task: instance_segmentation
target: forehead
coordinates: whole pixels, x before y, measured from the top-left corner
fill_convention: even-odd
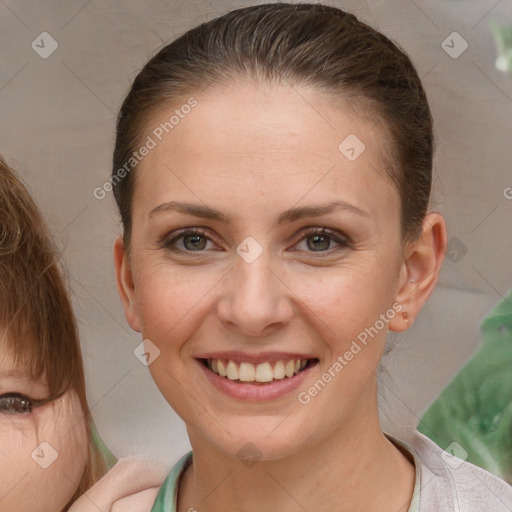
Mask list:
[[[28,372],[26,368],[18,361],[17,361],[12,352],[8,347],[4,337],[0,337],[0,378],[25,378],[28,376]]]
[[[241,193],[248,202],[264,195],[269,202],[275,195],[282,202],[287,194],[291,202],[297,202],[306,192],[310,200],[340,191],[350,200],[356,203],[361,201],[363,195],[379,196],[387,207],[396,206],[398,200],[397,193],[387,177],[386,143],[381,129],[375,124],[357,114],[348,102],[341,103],[310,88],[272,85],[237,84],[230,87],[209,89],[195,96],[197,106],[180,111],[180,104],[160,110],[149,125],[145,135],[154,142],[154,147],[138,166],[135,199],[138,194],[147,199],[151,196],[154,201],[164,200],[171,190],[178,195],[182,192],[197,200],[204,198],[210,202],[211,195]],[[170,118],[177,112],[181,115],[175,118],[171,128]],[[374,201],[370,208],[380,204]]]
[[[50,391],[48,382],[44,375],[37,378],[31,374],[30,370],[26,368],[20,363],[16,364],[12,354],[8,353],[0,342],[0,395],[5,393],[14,392],[22,393],[37,399],[45,398]]]
[[[30,364],[30,360],[27,354],[23,354],[23,357],[18,357],[13,351],[13,349],[7,341],[6,335],[8,334],[0,332],[0,379],[22,380],[35,382],[45,380],[32,375]]]

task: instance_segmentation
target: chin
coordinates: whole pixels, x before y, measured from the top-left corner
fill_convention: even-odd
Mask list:
[[[224,418],[217,423],[213,432],[210,425],[203,425],[204,430],[199,435],[201,441],[213,446],[220,452],[242,460],[271,461],[285,459],[298,453],[312,438],[311,425],[308,431],[306,425],[290,424],[290,416],[281,417],[269,416],[248,416],[244,418],[239,417],[229,421]],[[193,449],[195,444],[197,429],[188,429]]]

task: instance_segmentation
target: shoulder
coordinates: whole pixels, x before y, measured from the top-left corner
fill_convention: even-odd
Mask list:
[[[193,452],[191,451],[182,456],[172,469],[160,488],[153,505],[152,512],[168,511],[175,512],[177,508],[177,497],[180,481],[186,469],[192,464],[193,458]]]
[[[432,441],[421,433],[415,431],[403,439],[408,447],[414,449],[416,464],[420,466],[420,504],[419,511],[424,512],[441,512],[445,511],[466,512],[510,512],[512,508],[512,487],[504,481],[488,472],[464,460],[464,448],[454,442],[449,447],[449,452],[443,450]]]

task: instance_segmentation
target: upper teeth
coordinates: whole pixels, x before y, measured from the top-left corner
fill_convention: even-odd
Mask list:
[[[246,382],[269,382],[275,379],[282,379],[285,377],[291,377],[306,367],[308,360],[304,359],[300,359],[285,361],[282,360],[275,362],[274,367],[268,362],[261,363],[256,365],[248,362],[244,362],[238,363],[231,360],[213,359],[208,359],[207,362],[209,368],[215,373],[222,377],[226,377],[231,380],[238,380]]]

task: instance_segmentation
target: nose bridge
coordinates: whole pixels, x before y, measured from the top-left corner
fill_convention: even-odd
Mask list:
[[[272,282],[275,278],[270,270],[270,262],[268,256],[263,254],[254,261],[250,263],[240,258],[236,264],[236,270],[239,278],[235,284],[235,291],[237,291],[240,300],[247,300],[248,305],[261,301],[261,305],[274,301],[275,297],[274,283]]]
[[[271,325],[275,328],[288,322],[291,315],[291,306],[286,296],[285,289],[282,285],[272,269],[272,262],[269,252],[263,249],[259,250],[249,240],[246,245],[242,243],[237,249],[237,255],[234,261],[234,267],[229,274],[225,289],[219,305],[219,314],[220,320],[232,326],[236,326],[243,334],[256,336],[267,330]]]

